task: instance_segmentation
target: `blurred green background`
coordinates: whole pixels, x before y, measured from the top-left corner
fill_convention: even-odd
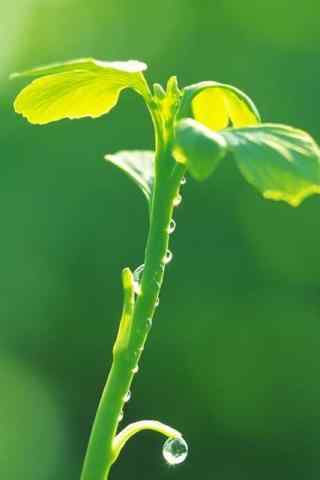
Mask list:
[[[0,401],[0,478],[8,480],[78,480],[92,419],[111,359],[111,350],[121,309],[120,270],[127,265],[133,268],[142,263],[147,227],[147,212],[144,198],[130,181],[102,158],[105,153],[123,149],[152,147],[152,133],[149,119],[140,97],[124,92],[117,110],[98,120],[67,121],[43,127],[33,127],[12,112],[12,100],[24,82],[8,82],[8,73],[39,64],[87,56],[108,60],[136,58],[149,63],[148,80],[165,82],[170,75],[177,74],[181,85],[211,79],[234,84],[254,98],[264,120],[285,123],[309,130],[320,142],[319,116],[320,32],[319,25],[320,5],[314,1],[270,0],[266,2],[243,0],[165,0],[155,3],[144,0],[20,0],[1,2],[0,111],[1,298]],[[182,205],[176,211],[177,230],[171,241],[175,259],[168,268],[159,308],[123,424],[141,418],[157,418],[182,431],[190,446],[189,460],[181,467],[169,468],[161,457],[162,437],[148,431],[130,441],[112,472],[112,479],[217,479],[221,480],[318,479],[320,472],[320,321],[319,197],[310,198],[298,209],[264,200],[244,182],[228,158],[211,179],[201,185],[189,180],[184,188]]]

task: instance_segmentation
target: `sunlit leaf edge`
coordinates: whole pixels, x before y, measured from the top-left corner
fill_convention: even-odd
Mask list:
[[[94,71],[104,69],[111,69],[131,73],[138,73],[144,71],[148,68],[146,64],[137,60],[119,61],[102,61],[91,57],[82,58],[61,62],[53,63],[38,67],[36,67],[19,72],[12,73],[10,76],[11,79],[27,77],[38,77],[75,70],[92,70]]]

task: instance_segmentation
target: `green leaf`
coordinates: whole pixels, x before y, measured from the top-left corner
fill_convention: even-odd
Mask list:
[[[320,193],[320,149],[310,135],[303,131],[282,125],[274,124],[264,124],[260,126],[241,129],[231,129],[220,133],[226,140],[240,170],[246,180],[260,191],[265,198],[275,200],[282,200],[293,206],[298,206],[306,196],[316,193]]]
[[[154,178],[154,170],[155,154],[151,151],[140,151],[120,151],[114,154],[109,154],[105,156],[105,159],[115,165],[127,174],[138,186],[144,194],[149,202],[151,202]]]
[[[185,88],[179,118],[190,116],[212,130],[217,131],[227,128],[231,124],[235,127],[240,127],[254,125],[260,123],[261,119],[256,107],[250,98],[240,90],[232,86],[212,81],[207,81],[192,85]]]
[[[217,167],[220,161],[227,152],[227,144],[224,138],[219,134],[214,132],[195,120],[191,119],[184,119],[177,123],[175,134],[175,143],[173,149],[173,155],[176,161],[185,165],[190,175],[199,181],[205,180],[208,176],[212,174]]]
[[[145,97],[148,93],[148,87],[142,72],[147,68],[145,64],[137,61],[119,62],[104,62],[88,58],[59,64],[55,64],[30,70],[17,74],[13,74],[12,77],[18,77],[35,76],[40,77],[33,81],[19,93],[14,102],[15,111],[23,115],[33,124],[45,124],[66,118],[75,119],[86,117],[96,118],[110,111],[116,104],[122,90],[130,87]]]

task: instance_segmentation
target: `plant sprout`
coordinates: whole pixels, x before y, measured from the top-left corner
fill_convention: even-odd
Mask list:
[[[67,118],[74,119],[85,117],[97,118],[109,112],[117,103],[122,89],[132,89],[143,99],[150,114],[154,129],[155,151],[123,151],[105,156],[106,160],[117,166],[135,182],[146,198],[149,208],[149,230],[143,264],[133,272],[127,267],[122,272],[123,296],[123,309],[118,332],[114,345],[112,366],[99,403],[84,462],[81,480],[107,480],[110,469],[128,440],[137,433],[146,429],[157,431],[167,437],[163,452],[165,459],[171,464],[180,463],[187,457],[188,447],[180,432],[158,421],[144,420],[133,423],[119,431],[119,423],[123,416],[123,409],[130,396],[130,390],[159,300],[159,295],[166,266],[172,258],[169,248],[169,238],[175,227],[173,216],[174,209],[181,201],[180,189],[186,174],[201,182],[214,173],[222,159],[235,162],[244,178],[260,192],[264,198],[285,201],[296,208],[306,196],[320,192],[320,149],[313,139],[303,131],[279,124],[261,123],[259,114],[251,99],[236,87],[211,81],[202,82],[180,89],[175,75],[169,79],[165,89],[157,83],[150,88],[143,73],[148,67],[140,61],[106,62],[88,58],[37,68],[13,75],[13,77],[37,77],[20,92],[14,103],[15,111],[23,115],[31,123],[41,125]]]

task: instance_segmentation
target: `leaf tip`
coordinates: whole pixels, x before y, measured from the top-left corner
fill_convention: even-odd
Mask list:
[[[23,104],[21,104],[21,100],[20,96],[23,92],[23,91],[15,98],[13,105],[14,112],[20,115],[27,120],[30,124],[35,125],[44,125],[49,123],[49,121],[40,120],[36,118],[36,117],[31,114],[33,113],[27,110],[29,109],[24,108]]]

